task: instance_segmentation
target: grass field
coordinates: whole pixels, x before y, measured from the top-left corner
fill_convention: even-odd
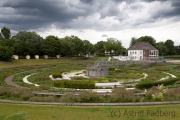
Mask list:
[[[176,105],[156,106],[140,106],[136,107],[132,106],[119,106],[111,107],[103,106],[105,107],[95,106],[90,106],[86,107],[80,106],[81,107],[75,106],[50,106],[36,105],[32,105],[12,104],[0,103],[0,118],[4,116],[5,118],[6,119],[11,116],[19,114],[19,118],[23,115],[27,117],[27,119],[25,120],[179,120],[180,118],[180,105]],[[20,119],[16,119],[18,118],[16,115],[16,118],[10,120],[22,120]]]
[[[82,63],[86,64],[90,63],[93,64],[95,60],[100,59],[97,57],[93,57],[91,58],[69,58],[53,59],[28,59],[30,60],[25,59],[13,60],[8,62],[4,61],[0,61],[0,69],[3,68],[7,68],[16,67],[23,66],[36,65],[51,64],[67,63],[73,63],[71,62]]]

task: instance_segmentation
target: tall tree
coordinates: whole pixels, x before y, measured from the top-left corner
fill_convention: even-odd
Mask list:
[[[169,40],[166,40],[164,44],[167,48],[168,50],[167,54],[170,55],[171,55],[175,54],[175,50],[174,43],[172,40],[168,39]]]
[[[2,34],[0,32],[0,40],[4,39],[3,38]]]
[[[175,46],[175,53],[176,55],[180,55],[180,44],[179,46]]]
[[[14,48],[13,43],[14,45],[14,41],[12,40],[7,40],[3,41],[0,41],[0,60],[10,60],[13,54]]]
[[[121,41],[116,39],[117,38],[108,38],[106,43],[105,46],[105,50],[111,52],[109,53],[114,52],[114,54],[122,54],[122,47],[123,49]]]
[[[138,42],[149,42],[152,46],[156,47],[156,41],[153,37],[149,36],[143,36],[137,39]]]
[[[157,44],[157,48],[159,51],[159,55],[167,55],[168,49],[164,44],[164,42],[157,42],[159,43],[155,43]]]
[[[4,27],[1,29],[1,32],[3,36],[4,39],[9,39],[11,36],[10,30],[8,28]]]
[[[95,52],[94,51],[93,45],[87,40],[83,40],[83,45],[84,43],[83,47],[83,51],[84,55],[91,53]]]
[[[69,40],[66,36],[65,38],[60,38],[61,48],[61,56],[71,57],[73,53],[72,46],[71,48],[71,43],[70,38]]]
[[[94,46],[94,47],[96,54],[99,54],[104,55],[105,53],[105,46],[106,42],[104,41],[101,41],[97,42]]]
[[[76,55],[80,55],[78,54],[83,53],[83,47],[84,45],[81,39],[76,36],[72,36],[71,39],[71,46],[73,49]]]
[[[21,31],[17,33],[12,39],[16,41],[17,43],[18,41],[18,45],[17,46],[21,46],[21,47],[23,51],[20,52],[22,56],[23,55],[28,55],[26,54],[32,55],[32,56],[37,54],[40,55],[41,53],[40,46],[43,40],[43,38],[41,36],[34,32]],[[17,48],[19,47],[15,47]]]
[[[47,36],[41,45],[41,49],[43,53],[49,56],[53,57],[60,54],[61,52],[61,44],[59,38],[51,35],[52,36]]]
[[[137,41],[137,38],[133,37],[132,36],[129,47],[133,46]]]

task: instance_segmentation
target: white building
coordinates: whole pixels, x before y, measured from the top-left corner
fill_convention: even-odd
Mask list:
[[[144,58],[145,57],[150,57],[154,58],[159,56],[159,51],[153,46],[148,42],[136,42],[135,44],[128,49],[128,56],[132,58],[134,60],[140,60]]]

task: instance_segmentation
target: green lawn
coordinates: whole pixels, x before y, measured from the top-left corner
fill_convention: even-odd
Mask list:
[[[140,106],[136,107],[132,106],[117,106],[113,107],[103,106],[85,106],[87,107],[81,106],[56,106],[32,105],[16,104],[12,104],[0,103],[0,118],[3,116],[7,118],[16,114],[23,114],[27,116],[27,120],[172,120],[179,120],[180,118],[180,105],[174,105],[154,106]],[[15,120],[21,120],[19,119],[15,118],[17,119]],[[16,119],[12,119],[10,120],[14,120]]]
[[[93,64],[97,59],[100,59],[97,57],[94,57],[90,58],[69,58],[53,59],[32,59],[26,60],[28,59],[23,59],[13,60],[9,62],[1,61],[0,62],[0,69],[3,68],[9,68],[22,66],[37,65],[52,64],[67,63],[72,63],[77,62],[75,63],[79,63],[83,64],[82,63],[87,65],[89,63]]]

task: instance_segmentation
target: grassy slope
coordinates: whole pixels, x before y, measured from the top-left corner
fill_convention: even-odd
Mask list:
[[[10,104],[0,103],[0,116],[4,116],[8,117],[15,114],[22,113],[28,115],[28,116],[27,120],[119,120],[166,120],[170,119],[179,120],[180,118],[180,113],[179,108],[180,110],[180,105],[176,105],[158,106],[150,106],[128,107],[122,106],[110,107],[88,106],[90,107],[64,106],[48,106],[30,105]],[[155,116],[152,114],[148,114],[146,113],[150,110],[151,112],[155,112],[159,110],[160,110],[164,112],[174,112],[173,114],[169,114],[160,116],[160,115]],[[125,115],[125,111],[130,112],[132,111],[137,112],[135,116],[135,113],[134,116],[132,115],[129,116]],[[138,114],[138,112],[143,111],[143,114]],[[119,110],[121,114],[121,116],[119,116],[119,115]]]
[[[52,64],[67,63],[75,63],[73,62],[80,63],[84,63],[89,62],[87,63],[91,62],[92,64],[99,58],[93,57],[95,58],[90,58],[86,59],[82,58],[71,58],[67,59],[69,58],[55,59],[31,59],[29,60],[25,59],[13,60],[9,62],[0,61],[0,69],[5,68],[17,67],[21,66],[36,65],[48,64]]]

